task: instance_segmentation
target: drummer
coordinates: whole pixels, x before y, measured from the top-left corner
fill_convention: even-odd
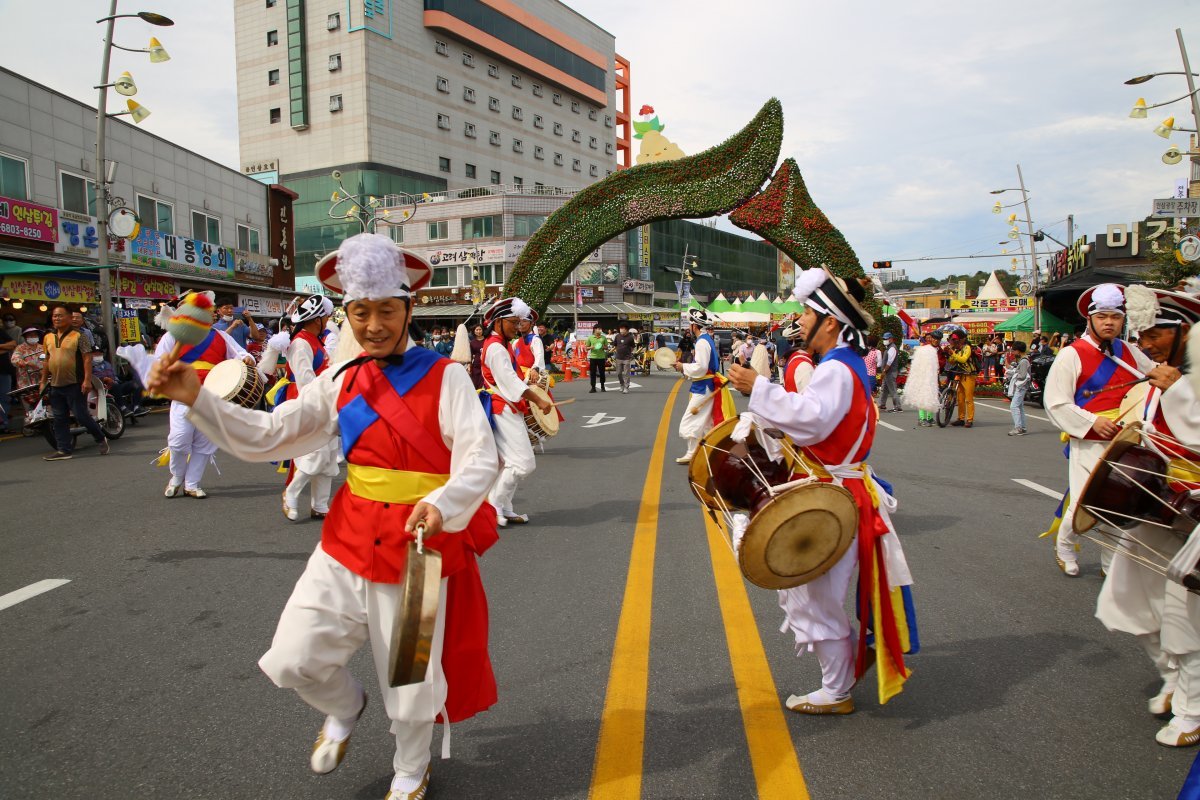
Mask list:
[[[541,338],[533,332],[533,328],[540,318],[537,311],[526,306],[529,314],[518,321],[518,336],[512,344],[512,351],[517,363],[519,373],[526,383],[543,388],[550,397],[550,402],[554,400],[553,395],[549,390],[550,381],[545,359],[545,346]],[[561,423],[565,418],[556,405],[555,412]]]
[[[805,348],[803,337],[803,330],[799,323],[799,315],[797,315],[780,331],[780,335],[788,341],[792,349],[785,367],[783,378],[784,388],[789,392],[795,393],[803,391],[810,382],[814,369],[812,356]]]
[[[412,292],[428,282],[431,271],[425,262],[398,249],[388,236],[366,233],[351,237],[317,264],[317,276],[327,288],[344,294],[351,330],[367,353],[317,377],[275,413],[247,410],[203,393],[193,371],[181,365],[154,368],[149,387],[191,408],[187,417],[224,449],[246,460],[263,462],[306,455],[341,435],[349,476],[336,495],[317,546],[283,611],[270,649],[258,664],[277,687],[290,688],[326,717],[309,758],[313,772],[330,773],[344,759],[351,733],[366,707],[367,694],[345,665],[369,638],[385,709],[395,736],[394,774],[387,800],[416,800],[425,796],[430,780],[430,750],[435,720],[457,723],[495,704],[496,688],[487,648],[487,601],[475,559],[496,541],[495,516],[483,500],[497,473],[497,456],[491,432],[467,373],[430,350],[413,347],[407,335]],[[389,647],[406,567],[406,552],[418,524],[425,526],[426,546],[442,553],[442,587],[426,682],[395,689],[388,684]],[[443,736],[443,757],[448,755],[449,731]]]
[[[1119,429],[1117,422],[1121,400],[1131,382],[1154,370],[1155,364],[1136,347],[1131,347],[1119,338],[1125,321],[1125,300],[1123,287],[1117,284],[1099,284],[1080,295],[1077,305],[1080,315],[1088,320],[1086,333],[1057,355],[1047,377],[1044,392],[1045,409],[1068,443],[1069,487],[1056,540],[1056,563],[1067,577],[1079,576],[1076,551],[1078,538],[1073,526],[1073,518],[1079,497],[1095,464]],[[1113,555],[1108,548],[1101,548],[1102,571],[1107,571]]]
[[[856,539],[839,562],[821,577],[779,595],[786,619],[783,630],[793,632],[798,652],[815,649],[822,671],[822,687],[806,694],[790,696],[785,705],[794,712],[813,715],[848,714],[856,710],[851,691],[878,654],[880,702],[885,702],[900,691],[909,674],[902,653],[916,650],[915,628],[904,613],[910,599],[900,590],[913,582],[889,515],[897,503],[864,463],[874,438],[876,420],[863,355],[865,333],[874,321],[862,308],[865,291],[859,283],[843,281],[820,268],[801,272],[793,295],[806,307],[798,323],[806,351],[819,362],[804,390],[794,394],[751,369],[734,364],[730,368],[730,381],[739,391],[750,396],[749,409],[769,425],[783,430],[802,451],[807,468],[821,480],[838,484],[850,491],[860,512]],[[860,617],[856,645],[844,603],[856,564],[859,568],[857,605]],[[868,627],[874,632],[875,650],[867,648]]]
[[[314,381],[329,368],[331,360],[323,339],[327,324],[333,312],[333,302],[321,295],[311,295],[302,301],[289,318],[293,326],[294,336],[282,331],[270,337],[262,355],[260,371],[271,370],[281,352],[286,354],[286,377],[272,388],[269,404],[278,408],[280,404],[298,396],[300,389]],[[310,487],[310,518],[323,520],[329,511],[332,482],[339,472],[337,440],[331,442],[307,455],[291,460],[283,494],[282,514],[289,520],[299,520],[300,496],[306,486]]]
[[[484,322],[490,333],[483,346],[481,369],[484,389],[491,394],[492,416],[496,447],[504,463],[488,497],[496,512],[498,526],[528,523],[529,515],[516,513],[513,508],[514,496],[518,483],[534,471],[536,464],[524,419],[527,403],[534,402],[544,414],[549,414],[553,407],[549,401],[536,395],[530,386],[519,376],[516,359],[508,343],[518,335],[519,320],[531,315],[528,305],[518,297],[500,299],[485,313]]]
[[[673,368],[691,381],[689,401],[679,424],[679,435],[687,441],[687,452],[675,461],[679,464],[689,464],[703,437],[714,426],[713,416],[708,406],[718,402],[714,396],[719,388],[715,382],[724,380],[719,374],[719,362],[718,349],[711,334],[713,319],[703,308],[693,308],[688,311],[689,331],[695,342],[694,359],[691,363],[674,362]]]
[[[1152,557],[1154,552],[1172,556],[1183,541],[1174,533],[1146,523],[1127,532],[1110,567],[1098,599],[1096,617],[1110,630],[1135,634],[1158,671],[1163,683],[1157,695],[1149,700],[1148,709],[1153,716],[1174,715],[1169,724],[1157,732],[1156,741],[1172,748],[1200,743],[1200,604],[1182,587],[1136,561],[1137,557]],[[1168,475],[1197,471],[1192,464],[1200,460],[1200,409],[1192,383],[1169,376],[1166,390],[1147,383],[1132,388],[1122,405],[1154,435],[1142,441],[1168,459]],[[1200,320],[1200,299],[1194,295],[1134,285],[1126,289],[1129,328],[1148,358],[1177,369],[1182,367],[1190,328]],[[1200,488],[1200,484],[1188,484],[1189,488]]]

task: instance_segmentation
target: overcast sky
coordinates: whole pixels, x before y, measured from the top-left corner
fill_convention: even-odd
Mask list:
[[[1169,143],[1151,133],[1155,124],[1172,113],[1180,126],[1195,127],[1186,101],[1150,113],[1150,120],[1130,120],[1127,112],[1139,95],[1156,104],[1186,94],[1183,76],[1163,76],[1137,88],[1122,85],[1132,75],[1183,69],[1173,29],[1182,26],[1197,73],[1200,67],[1200,0],[1137,4],[1123,0],[1058,0],[952,3],[942,0],[841,3],[807,0],[747,0],[735,6],[692,0],[574,0],[568,4],[616,36],[617,51],[631,61],[634,111],[644,103],[654,105],[669,137],[690,154],[718,143],[744,125],[770,95],[781,99],[786,117],[782,157],[794,156],[818,204],[843,232],[863,262],[999,252],[1008,230],[1004,218],[992,215],[990,189],[1017,187],[1016,163],[1022,166],[1036,225],[1065,241],[1067,214],[1074,214],[1077,234],[1102,234],[1107,223],[1131,222],[1149,213],[1152,199],[1171,196],[1187,165],[1167,167],[1159,160]],[[176,19],[175,28],[155,30],[135,19],[118,23],[118,43],[137,48],[155,31],[174,59],[152,67],[139,55],[114,51],[114,74],[130,68],[139,82],[138,100],[153,111],[144,128],[230,166],[238,168],[232,3],[227,0],[124,0],[121,11],[154,10]],[[0,0],[7,35],[0,64],[93,105],[103,38],[95,19],[108,12],[103,0],[66,0],[49,13],[38,3]],[[915,278],[1009,265],[1008,258],[897,263]],[[1171,141],[1186,150],[1185,134],[1177,133]],[[1020,199],[1015,191],[1002,196],[1006,203]]]

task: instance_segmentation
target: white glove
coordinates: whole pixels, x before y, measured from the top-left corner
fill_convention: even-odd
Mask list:
[[[286,353],[290,346],[291,340],[290,334],[284,330],[268,338],[267,343],[268,347],[275,350],[280,353]]]

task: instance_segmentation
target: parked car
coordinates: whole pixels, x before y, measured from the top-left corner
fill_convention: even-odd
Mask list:
[[[662,336],[664,341],[664,345],[670,349],[676,351],[678,354],[681,335],[674,333],[660,332],[662,333],[655,333],[652,338],[656,340],[658,336]]]

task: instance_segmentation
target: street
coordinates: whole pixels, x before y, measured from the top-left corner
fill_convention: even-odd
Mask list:
[[[710,528],[675,459],[685,446],[675,433],[687,389],[671,372],[637,377],[634,391],[589,394],[584,380],[558,384],[556,398],[578,398],[515,498],[531,524],[508,527],[480,564],[490,601],[492,654],[501,700],[489,711],[452,729],[452,759],[440,761],[438,728],[429,798],[962,798],[1174,798],[1196,752],[1159,746],[1145,701],[1158,690],[1153,668],[1132,636],[1109,634],[1092,615],[1100,585],[1098,548],[1085,542],[1081,577],[1069,581],[1055,567],[1051,543],[1036,536],[1048,526],[1067,477],[1058,434],[1039,407],[1028,408],[1030,436],[1013,438],[1005,400],[979,400],[975,428],[918,429],[916,412],[883,415],[870,462],[895,487],[901,508],[895,518],[913,574],[922,651],[906,660],[914,672],[902,694],[880,707],[873,674],[854,692],[859,711],[846,717],[805,717],[785,710],[784,699],[818,688],[820,671],[812,653],[796,657],[790,636],[781,633],[776,595],[744,582],[725,542]],[[4,722],[0,734],[0,798],[384,798],[391,779],[392,739],[366,649],[351,664],[372,697],[343,764],[329,776],[312,775],[306,762],[321,716],[262,676],[255,662],[269,646],[278,616],[320,534],[318,521],[287,522],[279,511],[282,477],[269,465],[240,463],[220,452],[206,479],[207,500],[162,497],[168,473],[151,463],[166,441],[167,415],[156,412],[129,429],[104,458],[85,435],[72,461],[45,464],[43,440],[14,438],[0,442],[4,558],[0,563],[0,597],[48,579],[70,581],[0,609]]]

